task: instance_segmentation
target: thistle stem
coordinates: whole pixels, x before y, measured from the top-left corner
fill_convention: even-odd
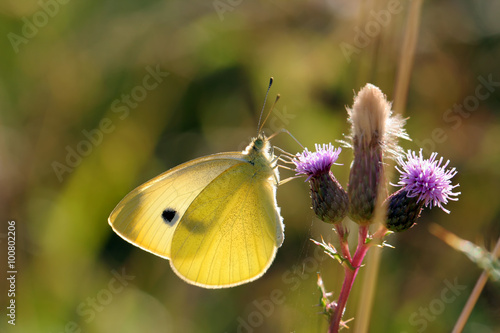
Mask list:
[[[335,224],[335,229],[339,238],[341,251],[342,252],[342,256],[351,263],[353,261],[352,260],[347,239],[348,235],[347,230],[343,225],[339,224]]]
[[[350,265],[344,265],[345,275],[344,280],[335,311],[331,318],[329,329],[328,333],[337,333],[339,330],[343,313],[345,309],[347,301],[355,279],[365,256],[369,248],[369,246],[366,241],[368,237],[368,226],[359,226],[358,243],[354,256],[350,260],[349,258]]]

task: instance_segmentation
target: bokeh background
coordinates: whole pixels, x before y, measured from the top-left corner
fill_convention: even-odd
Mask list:
[[[7,279],[0,279],[1,332],[326,332],[327,322],[319,312],[316,273],[321,273],[327,289],[338,295],[344,274],[339,264],[320,254],[309,238],[333,240],[331,228],[315,218],[310,208],[308,186],[300,178],[278,188],[278,200],[286,224],[285,241],[268,273],[253,283],[226,290],[205,290],[184,283],[172,272],[167,261],[136,248],[114,234],[106,219],[119,200],[136,186],[178,164],[206,154],[243,149],[254,134],[270,75],[276,78],[269,97],[282,94],[266,128],[268,134],[285,127],[305,146],[339,141],[348,131],[345,106],[352,104],[353,94],[368,82],[378,85],[393,101],[410,2],[373,0],[244,1],[240,0],[193,1],[109,1],[26,0],[0,2],[0,230],[2,277],[7,271],[7,221],[16,220],[17,244],[16,326],[7,325]],[[403,114],[409,118],[406,128],[413,140],[400,143],[406,149],[436,151],[460,171],[454,180],[460,183],[461,199],[448,205],[449,215],[438,209],[425,210],[417,227],[387,239],[396,249],[383,248],[369,332],[450,332],[481,271],[476,265],[429,233],[428,226],[433,222],[490,250],[500,235],[500,113],[500,3],[493,1],[423,1],[418,40]],[[469,332],[500,332],[500,285],[488,282],[464,331]],[[346,187],[352,151],[346,148],[333,172]],[[355,317],[365,273],[361,272],[348,303],[345,318]],[[285,133],[273,139],[273,144],[294,154],[302,149]],[[449,283],[459,285],[452,302],[443,302],[442,295]],[[372,14],[396,8],[385,21]],[[485,89],[477,88],[482,79],[494,82]],[[282,178],[293,176],[293,172],[282,170]],[[156,71],[157,81],[144,78]],[[362,39],[367,27],[374,29]]]

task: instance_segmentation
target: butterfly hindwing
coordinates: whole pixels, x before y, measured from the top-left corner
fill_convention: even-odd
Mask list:
[[[283,231],[279,209],[276,204],[274,181],[269,173],[257,170],[252,163],[236,164],[226,170],[213,180],[193,201],[183,216],[182,222],[174,232],[172,243],[172,256],[171,265],[176,272],[190,283],[210,288],[233,286],[254,280],[265,272],[274,258],[275,254],[283,239]]]

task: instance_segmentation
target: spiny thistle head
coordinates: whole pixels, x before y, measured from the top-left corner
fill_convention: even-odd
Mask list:
[[[417,197],[419,202],[423,201],[425,206],[435,207],[436,206],[440,208],[449,215],[450,211],[444,208],[442,204],[447,204],[448,200],[457,201],[460,192],[453,192],[453,189],[459,186],[460,184],[452,185],[451,180],[457,173],[456,168],[446,169],[450,163],[449,159],[442,166],[443,158],[437,159],[437,153],[432,153],[429,159],[424,159],[422,153],[422,149],[420,149],[418,157],[414,151],[408,150],[407,154],[398,158],[397,161],[401,169],[395,167],[401,174],[398,185],[406,189],[410,197]]]
[[[325,222],[330,223],[340,223],[347,214],[348,206],[348,200],[347,193],[336,179],[330,169],[337,159],[341,151],[341,147],[336,149],[330,144],[321,145],[315,144],[316,152],[310,152],[306,147],[301,154],[297,154],[292,161],[296,166],[295,170],[298,175],[306,175],[310,185],[312,203],[313,209],[318,217]]]
[[[330,142],[328,145],[324,144],[323,145],[315,144],[316,152],[310,152],[306,147],[300,155],[299,152],[292,161],[296,166],[297,175],[301,174],[309,176],[306,181],[313,177],[323,173],[329,173],[332,166],[336,161],[342,150],[340,147],[336,149]]]
[[[447,213],[451,212],[442,206],[448,203],[448,200],[456,201],[460,192],[453,192],[453,189],[459,186],[459,184],[452,185],[451,180],[457,173],[455,168],[447,169],[449,164],[449,160],[443,164],[443,158],[437,159],[437,153],[432,153],[429,159],[424,159],[422,153],[421,149],[418,156],[414,151],[408,151],[405,156],[401,156],[397,159],[398,165],[396,168],[400,173],[400,179],[397,185],[402,188],[388,198],[389,203],[388,205],[387,228],[393,231],[400,231],[405,230],[413,226],[419,216],[423,207],[438,207]]]
[[[349,200],[349,215],[352,220],[360,224],[372,224],[380,182],[383,180],[383,167],[382,162],[385,157],[394,157],[402,150],[397,144],[397,138],[409,138],[403,128],[405,120],[397,116],[392,116],[391,105],[379,88],[370,84],[366,84],[355,97],[352,109],[347,109],[351,126],[351,132],[348,138],[351,142],[347,145],[353,148],[354,158],[351,168],[348,190]]]

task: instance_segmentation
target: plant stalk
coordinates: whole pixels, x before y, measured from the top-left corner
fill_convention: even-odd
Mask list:
[[[452,333],[460,333],[463,329],[482,291],[488,279],[489,275],[487,271],[483,271],[476,284],[473,290],[454,327]],[[493,251],[493,255],[496,259],[500,253],[500,238],[499,238]]]
[[[358,243],[355,253],[351,260],[348,259],[351,265],[344,265],[345,275],[344,280],[335,311],[331,319],[328,333],[338,333],[342,320],[342,316],[345,310],[346,304],[351,290],[359,269],[368,250],[369,246],[367,243],[368,233],[369,226],[359,226]]]

